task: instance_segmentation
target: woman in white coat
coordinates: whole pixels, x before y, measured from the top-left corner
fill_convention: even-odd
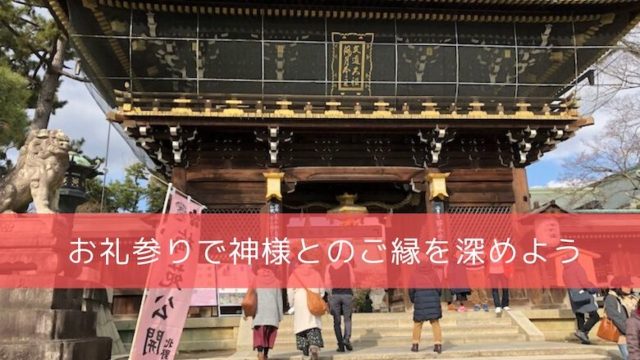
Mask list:
[[[289,278],[287,294],[289,305],[294,311],[294,329],[297,349],[302,351],[305,358],[309,357],[314,360],[319,359],[319,354],[320,350],[324,345],[321,330],[322,326],[321,317],[311,314],[307,302],[307,290],[315,292],[320,296],[325,290],[321,288],[322,280],[319,273],[309,264],[299,264]]]

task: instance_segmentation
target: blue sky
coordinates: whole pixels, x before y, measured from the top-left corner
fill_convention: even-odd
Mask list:
[[[107,149],[107,141],[108,123],[103,112],[94,100],[85,84],[64,78],[61,86],[59,96],[63,100],[68,100],[68,104],[53,115],[49,128],[60,128],[74,140],[82,137],[86,139],[84,150],[87,155],[104,157]],[[527,168],[529,187],[552,185],[559,185],[562,181],[563,162],[580,151],[584,141],[594,136],[605,126],[607,118],[605,111],[601,109],[594,114],[596,125],[582,129],[572,138],[560,144],[557,149],[544,155],[541,160]],[[109,147],[108,181],[123,177],[124,169],[129,165],[138,161],[126,142],[120,136],[117,132],[112,131]]]

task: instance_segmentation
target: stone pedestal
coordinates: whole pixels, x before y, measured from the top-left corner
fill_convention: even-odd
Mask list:
[[[110,360],[112,342],[111,338],[97,336],[97,313],[90,307],[84,306],[84,289],[55,289],[57,284],[65,284],[73,274],[64,273],[62,263],[58,239],[70,239],[71,218],[53,217],[18,217],[7,224],[0,233],[0,281],[7,289],[0,289],[0,360]],[[40,284],[39,289],[24,288],[25,284]]]
[[[108,360],[111,356],[111,338],[96,336],[96,324],[97,316],[94,311],[82,311],[83,290],[51,289],[0,289],[0,360]]]
[[[372,303],[373,312],[388,312],[388,306],[384,300],[386,293],[384,289],[379,288],[371,289],[370,296]]]

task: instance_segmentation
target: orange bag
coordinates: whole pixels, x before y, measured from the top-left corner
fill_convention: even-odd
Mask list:
[[[327,305],[320,295],[306,288],[307,296],[307,303],[310,313],[316,316],[320,316],[324,315],[327,311]]]
[[[315,316],[321,316],[328,312],[328,308],[327,304],[319,294],[314,292],[310,290],[306,287],[304,287],[307,295],[307,305],[310,313]],[[302,282],[296,273],[293,274],[300,282],[300,284],[304,286]]]
[[[257,294],[254,288],[249,288],[243,300],[241,306],[245,316],[250,317],[255,317],[257,310]]]
[[[605,314],[601,321],[598,329],[597,336],[604,340],[612,342],[617,343],[621,335],[619,331],[613,322]]]

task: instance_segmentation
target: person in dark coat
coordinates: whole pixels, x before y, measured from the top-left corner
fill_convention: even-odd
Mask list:
[[[572,287],[568,291],[571,304],[572,310],[576,317],[577,329],[574,335],[584,344],[591,344],[588,335],[590,331],[598,322],[600,318],[597,312],[598,308],[594,296],[597,292],[595,285],[590,282],[583,267],[575,260],[564,265],[563,278],[565,284]]]
[[[637,309],[633,311],[626,324],[626,338],[628,349],[629,356],[629,360],[640,360],[640,303],[639,301]]]
[[[617,287],[609,291],[604,300],[604,311],[607,317],[609,318],[620,333],[620,337],[618,341],[618,346],[623,360],[628,360],[628,349],[626,339],[626,323],[629,316],[626,308],[623,303],[623,299],[631,293],[631,288],[624,285],[631,284],[631,278],[626,279],[622,277],[616,277],[610,285]]]
[[[414,287],[409,290],[409,297],[414,306],[413,322],[414,321],[411,352],[418,352],[423,323],[429,321],[432,327],[434,342],[434,352],[438,353],[442,353],[442,332],[439,320],[442,316],[442,310],[440,300],[441,294],[440,283],[440,279],[428,260],[418,266],[414,274],[413,283]]]

